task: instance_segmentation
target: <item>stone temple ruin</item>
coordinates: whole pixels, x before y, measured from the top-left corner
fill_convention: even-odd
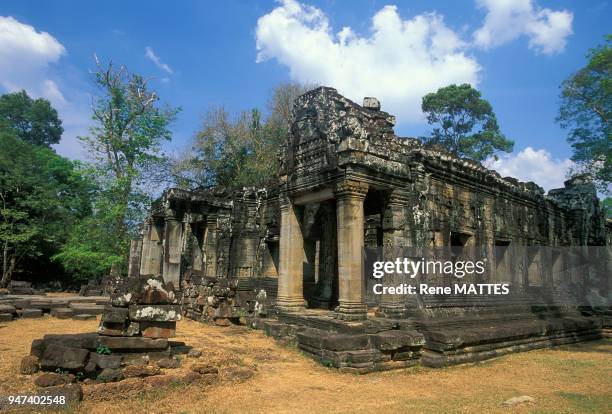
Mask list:
[[[143,229],[143,238],[132,243],[129,275],[133,278],[159,276],[178,291],[182,313],[188,318],[224,325],[241,322],[297,344],[302,351],[325,364],[350,371],[366,372],[411,366],[418,363],[440,366],[480,360],[512,352],[599,338],[610,333],[609,301],[597,310],[591,307],[559,305],[547,300],[546,291],[555,291],[559,276],[548,274],[546,269],[563,268],[562,277],[578,286],[588,285],[589,273],[572,272],[571,263],[530,254],[503,259],[494,250],[514,246],[609,246],[611,223],[606,221],[593,185],[579,178],[565,182],[565,188],[550,191],[547,196],[537,184],[519,182],[437,148],[424,146],[420,141],[394,135],[394,117],[380,110],[377,99],[366,98],[362,107],[341,96],[333,88],[320,87],[297,98],[294,109],[294,122],[281,153],[281,169],[276,186],[235,190],[219,188],[191,191],[170,188],[153,204]],[[513,294],[486,298],[386,294],[375,295],[364,267],[363,248],[436,247],[471,245],[497,266],[504,266]],[[598,294],[607,299],[611,288],[607,279]],[[486,275],[479,283],[495,282],[495,275]],[[538,296],[538,307],[524,298]]]

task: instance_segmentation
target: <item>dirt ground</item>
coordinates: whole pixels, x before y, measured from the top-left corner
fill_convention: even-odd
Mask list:
[[[62,411],[85,413],[370,413],[551,413],[612,413],[612,342],[608,340],[511,355],[482,363],[435,370],[421,367],[405,370],[362,375],[344,374],[324,367],[305,357],[295,348],[283,346],[259,332],[240,327],[213,327],[187,320],[178,323],[178,339],[205,353],[197,362],[213,360],[244,367],[254,372],[254,377],[244,380],[222,380],[213,386],[196,383],[189,385],[172,384],[132,396],[118,395],[111,401],[87,399],[79,405]],[[94,331],[98,321],[59,320],[47,316],[41,319],[21,320],[0,324],[0,396],[35,392],[33,377],[19,375],[19,362],[29,352],[31,341],[48,333],[73,333]],[[500,405],[509,398],[523,395],[534,397],[536,402],[506,409]],[[181,370],[187,371],[194,360],[185,359]],[[175,370],[168,370],[166,376]]]

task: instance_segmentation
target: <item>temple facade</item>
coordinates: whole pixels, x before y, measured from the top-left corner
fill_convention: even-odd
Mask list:
[[[542,253],[502,256],[497,252],[516,246],[607,246],[611,231],[592,184],[582,177],[567,181],[565,187],[547,192],[534,183],[523,183],[441,149],[423,145],[420,140],[395,136],[394,117],[381,110],[378,100],[366,97],[361,107],[330,88],[320,87],[297,98],[294,109],[294,122],[281,153],[281,168],[276,187],[231,190],[218,188],[196,191],[169,189],[154,203],[143,227],[143,239],[132,242],[129,275],[159,275],[183,292],[183,312],[190,318],[220,322],[247,317],[253,326],[261,327],[274,336],[293,336],[301,348],[319,359],[332,358],[333,366],[359,368],[407,366],[422,357],[434,366],[466,361],[464,349],[489,343],[474,360],[499,354],[501,349],[517,350],[594,337],[605,331],[605,317],[587,317],[573,308],[573,326],[561,315],[542,318],[516,296],[487,306],[413,295],[372,295],[372,281],[364,267],[364,249],[371,248],[390,259],[398,248],[442,248],[449,245],[470,248],[498,269],[471,281],[483,283],[508,282],[516,293],[556,288],[565,277],[577,285],[589,285],[585,275],[571,269],[571,264]],[[343,350],[311,340],[352,334]],[[397,348],[384,357],[389,335],[404,335]],[[484,333],[476,322],[485,320],[501,329],[498,334]],[[365,350],[375,355],[353,363],[347,353]],[[470,329],[474,338],[453,343],[453,335]],[[509,309],[515,314],[518,325],[506,328]],[[554,321],[541,336],[541,319]],[[609,281],[598,294],[609,298]],[[367,335],[367,347],[354,338]],[[508,337],[511,329],[524,333],[516,337]],[[394,352],[405,359],[393,360]]]

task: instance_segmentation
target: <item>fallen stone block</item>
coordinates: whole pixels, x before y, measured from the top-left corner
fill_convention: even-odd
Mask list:
[[[119,369],[107,368],[106,368],[102,370],[102,371],[96,378],[97,380],[105,383],[108,382],[113,382],[120,381],[125,378],[124,377],[123,371]]]
[[[71,303],[70,306],[74,314],[81,314],[100,315],[104,314],[105,306],[85,303]]]
[[[10,304],[0,304],[0,314],[15,314],[16,312],[16,308],[14,305]]]
[[[27,308],[29,309],[24,309],[20,312],[20,316],[23,318],[38,318],[42,317],[43,313],[42,309],[37,309]]]
[[[98,344],[97,342],[98,336],[96,333],[84,333],[80,334],[48,334],[43,337],[41,347],[44,351],[45,347],[51,344],[57,344],[68,347],[95,350]],[[36,340],[31,344],[34,347]]]
[[[79,314],[71,316],[73,317],[71,318],[77,320],[83,320],[81,321],[87,320],[91,320],[96,319],[96,315],[88,314]]]
[[[106,368],[115,369],[120,368],[122,361],[122,356],[118,355],[108,355],[100,354],[92,352],[89,359],[90,363],[94,363],[98,369],[104,369],[108,369]]]
[[[44,350],[41,362],[41,367],[45,370],[54,370],[58,368],[66,370],[81,370],[86,366],[90,351],[85,349],[68,347],[57,344],[49,344]]]
[[[123,337],[101,336],[98,339],[98,344],[106,347],[111,350],[163,350],[168,347],[168,343],[167,339],[155,339],[139,337]]]
[[[18,309],[24,309],[29,307],[30,305],[30,300],[26,299],[16,299],[14,300],[13,301],[13,305]]]
[[[13,315],[9,313],[0,313],[0,322],[8,322],[13,320]]]
[[[71,308],[65,307],[61,307],[57,308],[53,308],[50,312],[51,316],[55,317],[59,319],[67,319],[71,318],[73,314],[73,310]]]
[[[32,300],[30,303],[30,307],[40,309],[48,312],[52,309],[51,308],[52,305],[50,300]]]
[[[181,319],[181,312],[180,305],[131,305],[129,308],[129,314],[130,320],[139,321],[156,321],[161,322],[166,321],[168,322],[173,321],[177,321]]]

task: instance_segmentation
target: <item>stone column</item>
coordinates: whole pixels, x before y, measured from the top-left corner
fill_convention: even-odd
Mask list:
[[[143,239],[132,239],[130,245],[130,252],[128,266],[128,277],[133,278],[138,277],[140,273],[140,267]]]
[[[162,247],[163,229],[162,224],[157,223],[152,218],[148,223],[148,235],[145,233],[144,239],[147,240],[145,244],[146,248],[143,247],[140,274],[143,275],[159,275],[161,272],[162,257],[163,251]]]
[[[335,191],[337,206],[338,262],[339,296],[339,305],[336,309],[336,318],[346,320],[356,320],[365,319],[367,315],[367,307],[364,300],[363,250],[364,246],[364,213],[363,204],[368,188],[367,184],[355,181],[346,180],[337,185]]]
[[[409,197],[404,191],[394,190],[390,195],[386,208],[383,223],[383,256],[385,261],[394,261],[403,254],[402,247],[406,246],[404,231],[407,219],[406,214],[406,209]],[[404,295],[392,294],[387,294],[382,296],[377,316],[392,318],[401,318],[405,313],[406,308]],[[383,284],[389,286],[396,286],[402,283],[410,283],[410,281],[404,279],[399,275],[394,273],[386,276],[383,280]]]
[[[167,217],[165,223],[165,232],[163,278],[165,283],[172,283],[175,288],[176,289],[180,288],[180,272],[182,245],[182,231],[183,223],[175,218],[173,217]]]
[[[144,223],[142,234],[143,236],[142,241],[140,262],[139,271],[141,275],[145,275],[147,270],[148,264],[148,259],[150,252],[151,241],[150,236],[151,226],[152,226],[151,222],[147,219]]]
[[[213,277],[217,277],[217,214],[209,214],[206,218],[206,227],[204,240],[205,258],[206,262],[205,273],[208,276]]]
[[[294,312],[304,310],[303,283],[304,249],[303,237],[300,222],[300,218],[297,209],[286,196],[281,197],[280,203],[281,217],[279,257],[279,269],[277,303],[277,307],[280,311],[289,312]]]

